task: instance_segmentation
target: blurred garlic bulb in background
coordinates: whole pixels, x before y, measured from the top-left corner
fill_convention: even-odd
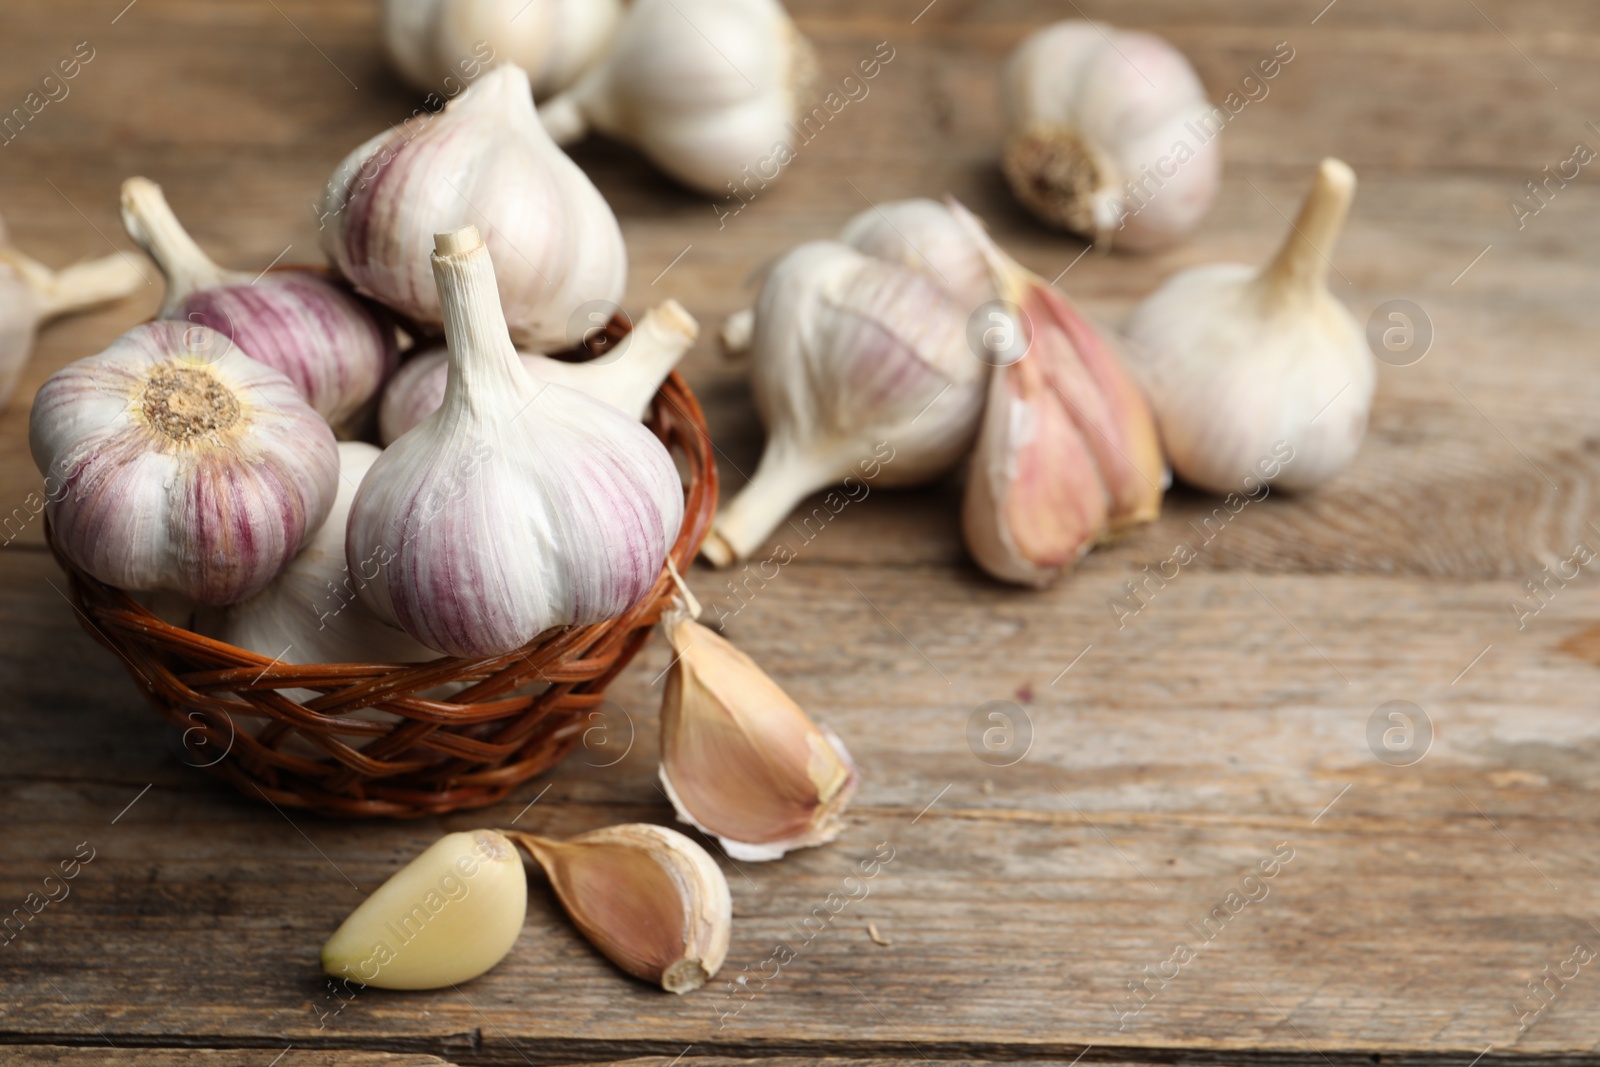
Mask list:
[[[422,92],[451,93],[453,84],[469,79],[481,63],[500,59],[514,63],[528,74],[536,95],[541,98],[564,89],[596,61],[610,41],[621,18],[622,0],[384,0],[381,13],[384,45],[391,62],[406,81]]]
[[[121,212],[127,232],[159,266],[168,286],[159,317],[207,326],[236,342],[252,358],[286,375],[341,438],[355,435],[378,392],[399,361],[395,329],[388,317],[313,271],[289,269],[252,274],[226,270],[211,261],[178,222],[158,185],[140,176],[125,180],[121,194]]]
[[[681,480],[666,447],[636,419],[569,387],[534,380],[523,369],[507,333],[489,252],[473,227],[437,236],[434,257],[449,353],[448,385],[441,408],[384,452],[369,471],[353,503],[346,541],[346,562],[359,575],[376,572],[357,592],[374,612],[431,648],[462,657],[488,657],[513,652],[552,626],[593,624],[621,615],[653,590],[682,521],[684,504]]]
[[[751,389],[769,437],[753,479],[719,513],[702,552],[715,566],[724,567],[751,554],[807,495],[856,474],[885,487],[916,485],[933,479],[953,468],[968,451],[977,429],[989,367],[974,354],[967,342],[968,311],[921,273],[871,258],[835,241],[805,243],[784,256],[772,269],[756,305],[750,357]]]
[[[424,326],[439,326],[442,314],[429,260],[435,234],[477,224],[496,264],[505,319],[514,343],[536,350],[558,351],[579,343],[592,323],[579,309],[596,300],[614,305],[621,299],[626,279],[626,254],[617,220],[598,190],[546,134],[534,110],[527,74],[508,62],[487,73],[438,114],[419,116],[362,144],[338,166],[325,191],[322,214],[326,250],[341,272],[360,290]]]
[[[251,359],[228,339],[206,327],[159,321],[135,327],[102,353],[76,361],[54,375],[39,389],[30,415],[29,444],[38,471],[65,484],[65,491],[46,506],[57,545],[70,560],[102,582],[131,591],[168,590],[204,606],[235,603],[264,589],[323,523],[336,499],[339,454],[331,431],[282,374]]]
[[[571,363],[536,354],[519,353],[523,367],[534,379],[559,383],[603,401],[636,418],[644,418],[661,385],[695,341],[699,326],[678,301],[670,300],[646,314],[613,353],[589,362]],[[380,439],[387,446],[440,408],[447,388],[448,352],[441,346],[410,357],[385,391],[379,411]]]
[[[1150,395],[1173,470],[1189,484],[1218,493],[1235,492],[1262,481],[1292,491],[1316,488],[1352,463],[1365,433],[1375,387],[1376,367],[1361,326],[1327,288],[1330,256],[1344,224],[1357,185],[1353,170],[1337,159],[1323,160],[1297,219],[1273,260],[1261,269],[1237,264],[1210,264],[1179,272],[1134,310],[1125,331],[1136,346],[1129,353]]]
[[[1003,77],[1002,101],[1009,130],[1001,164],[1015,194],[1039,218],[1099,244],[1146,251],[1170,244],[1197,226],[1217,193],[1221,170],[1220,127],[1197,75],[1185,57],[1160,37],[1071,19],[1034,32],[1012,55]]]
[[[766,164],[781,167],[794,157],[792,125],[815,73],[815,55],[778,0],[634,0],[604,58],[572,87],[543,105],[539,113],[558,143],[568,144],[594,129],[633,145],[674,178],[701,192],[721,194],[743,174],[753,171],[769,182],[776,174],[759,174]]]
[[[51,320],[126,297],[149,280],[134,256],[127,253],[116,253],[54,271],[12,247],[4,225],[0,221],[0,408],[8,402],[30,355],[39,326]]]
[[[718,839],[730,857],[745,861],[774,860],[793,850],[834,841],[843,827],[840,815],[857,789],[857,770],[843,744],[832,731],[820,728],[756,663],[721,636],[696,622],[681,603],[662,618],[661,626],[675,654],[667,679],[661,714],[661,783],[681,820]]]

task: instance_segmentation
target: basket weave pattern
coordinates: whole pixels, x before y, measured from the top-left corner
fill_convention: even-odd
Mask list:
[[[51,548],[70,581],[70,593],[84,629],[121,658],[146,697],[161,715],[185,732],[186,745],[199,754],[225,753],[207,768],[231,780],[243,793],[278,805],[342,816],[416,817],[490,805],[566,757],[583,735],[586,714],[600,706],[606,688],[640,650],[677,590],[665,567],[650,595],[621,617],[590,626],[554,628],[517,652],[478,661],[448,657],[417,665],[336,664],[293,667],[168,624],[119,590],[93,579],[62,556],[51,537]],[[699,404],[676,372],[662,386],[647,424],[681,461],[687,486],[684,522],[670,556],[680,571],[687,571],[710,527],[718,495],[712,447]],[[426,699],[420,694],[451,683],[467,687],[445,699]],[[299,703],[279,692],[310,689],[319,695]],[[381,722],[351,715],[366,709],[386,713]]]

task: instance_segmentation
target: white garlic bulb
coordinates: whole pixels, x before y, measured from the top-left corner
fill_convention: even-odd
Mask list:
[[[338,444],[340,467],[337,495],[326,521],[280,575],[258,594],[238,604],[200,611],[195,625],[199,633],[287,664],[360,663],[412,663],[430,661],[439,655],[373,615],[356,593],[364,577],[351,571],[346,563],[345,540],[349,512],[362,478],[382,453],[379,448],[361,441]],[[287,692],[291,700],[314,694],[304,690]]]
[[[148,281],[134,258],[126,253],[117,253],[54,271],[11,246],[4,224],[0,221],[0,408],[8,403],[30,355],[38,328],[47,321],[123,298]]]
[[[769,183],[794,156],[792,127],[815,70],[814,52],[777,0],[634,0],[604,58],[572,87],[543,106],[540,113],[554,138],[563,145],[581,137],[591,128],[631,143],[678,181],[705,193],[723,193],[742,177]]]
[[[1035,32],[1013,53],[1003,77],[1002,100],[1009,131],[1003,153],[1003,168],[1015,194],[1038,218],[1105,245],[1145,251],[1170,244],[1198,225],[1216,195],[1221,172],[1220,127],[1196,73],[1183,55],[1162,39],[1148,33],[1121,31],[1086,21],[1068,20]]]
[[[684,499],[679,475],[665,446],[636,419],[569,387],[537,381],[524,372],[504,325],[489,251],[473,227],[438,236],[434,261],[450,359],[447,391],[441,409],[392,445],[367,473],[352,508],[346,543],[346,560],[355,573],[377,572],[358,592],[373,610],[431,648],[464,657],[488,657],[515,651],[552,626],[593,624],[620,615],[652,591],[683,518]]]
[[[76,361],[51,377],[39,390],[30,415],[29,444],[37,469],[67,487],[46,509],[59,547],[67,557],[98,580],[129,591],[169,590],[199,604],[222,605],[244,599],[266,587],[325,520],[336,495],[338,455],[333,433],[282,374],[253,360],[226,338],[206,327],[159,320],[132,329],[101,354]]]
[[[497,58],[514,63],[528,73],[536,95],[541,98],[567,87],[596,61],[612,37],[623,12],[621,0],[384,0],[381,12],[383,40],[389,58],[402,77],[416,89],[436,94],[453,94],[483,63]]]
[[[252,274],[224,269],[211,260],[181,226],[157,184],[139,176],[125,180],[121,193],[121,212],[127,232],[159,266],[168,283],[160,318],[186,321],[215,329],[241,346],[252,358],[285,374],[342,438],[355,435],[379,391],[399,360],[394,326],[387,317],[313,271],[289,269]]]
[[[613,353],[589,362],[571,363],[532,353],[519,354],[524,368],[534,379],[559,383],[606,402],[636,418],[644,418],[663,381],[692,346],[699,326],[678,301],[670,300],[646,314]],[[448,352],[441,346],[411,356],[386,389],[379,410],[379,436],[386,447],[440,408],[447,388]]]
[[[751,481],[718,515],[702,551],[715,566],[726,566],[751,554],[806,495],[856,474],[885,486],[908,486],[928,481],[950,470],[967,453],[977,429],[989,367],[969,348],[966,331],[970,310],[959,307],[950,295],[921,273],[871,258],[835,241],[798,246],[776,263],[757,302],[750,355],[752,392],[769,437],[759,466]]]
[[[1172,467],[1188,483],[1215,492],[1248,492],[1263,481],[1288,490],[1313,489],[1343,470],[1355,457],[1365,432],[1375,386],[1376,365],[1359,323],[1326,288],[1331,255],[1354,195],[1356,176],[1343,161],[1324,159],[1298,217],[1275,258],[1262,269],[1235,264],[1205,265],[1177,273],[1134,311],[1125,330],[1136,346],[1130,353],[1149,393]]]
[[[420,116],[366,142],[340,164],[326,188],[322,213],[326,248],[342,274],[360,290],[424,326],[440,325],[442,313],[428,258],[434,235],[472,224],[480,226],[497,267],[505,319],[514,343],[539,351],[557,351],[579,343],[591,324],[582,307],[596,301],[614,305],[621,299],[626,279],[626,255],[618,222],[596,187],[548,136],[535,113],[526,73],[508,62],[487,73],[438,114]]]

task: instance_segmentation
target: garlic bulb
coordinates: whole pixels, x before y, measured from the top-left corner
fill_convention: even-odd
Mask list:
[[[230,604],[261,591],[288,563],[326,518],[336,495],[338,455],[332,432],[283,375],[249,358],[227,338],[205,327],[159,320],[134,328],[98,355],[79,360],[53,375],[39,390],[30,415],[29,444],[37,469],[66,487],[46,508],[58,545],[68,558],[99,580],[128,591],[169,590],[202,605]]]
[[[604,58],[570,89],[544,104],[539,113],[558,143],[571,143],[592,128],[634,145],[670,175],[700,192],[721,194],[740,179],[769,183],[794,156],[794,124],[815,70],[815,55],[778,0],[634,0]]]
[[[1057,291],[997,248],[974,217],[958,208],[973,238],[980,242],[993,265],[999,293],[1020,312],[1021,355],[995,370],[963,500],[963,532],[973,559],[994,577],[1024,585],[1047,586],[1098,541],[1158,517],[1167,477],[1152,409],[1108,340]]]
[[[1147,33],[1120,31],[1092,22],[1068,20],[1035,32],[1013,53],[1003,77],[1002,100],[1009,131],[1003,152],[1003,169],[1016,196],[1040,219],[1105,245],[1145,251],[1170,244],[1197,226],[1217,193],[1221,170],[1220,128],[1213,129],[1216,113],[1190,63],[1166,41]]]
[[[265,271],[257,276],[224,269],[209,259],[178,222],[158,185],[142,177],[126,179],[121,192],[121,212],[128,234],[153,258],[167,279],[167,290],[159,317],[187,321],[215,329],[241,346],[251,357],[286,375],[311,405],[343,437],[352,436],[399,359],[394,327],[388,318],[310,270]]]
[[[526,921],[527,881],[520,855],[507,837],[490,829],[447,834],[390,878],[346,919],[321,949],[321,965],[326,974],[372,987],[399,990],[424,990],[456,986],[486,973],[510,952]]]
[[[32,349],[38,328],[50,320],[118,300],[132,293],[147,280],[132,256],[121,252],[54,271],[12,247],[4,225],[0,222],[0,408],[9,402]]]
[[[384,0],[381,11],[383,41],[389,58],[402,77],[418,91],[453,94],[460,83],[473,77],[483,62],[495,57],[515,63],[527,73],[539,98],[564,89],[595,62],[611,38],[621,17],[622,0]]]
[[[438,654],[373,615],[356,595],[363,577],[350,571],[345,558],[345,539],[348,516],[360,482],[381,453],[377,447],[359,441],[338,444],[340,467],[337,495],[327,519],[290,564],[266,589],[247,600],[224,608],[201,611],[195,627],[204,635],[288,664],[360,663],[415,663],[435,659]],[[288,691],[290,699],[313,695],[308,691]]]
[[[746,655],[715,632],[696,622],[681,605],[663,616],[661,625],[674,652],[661,709],[661,783],[681,820],[718,839],[732,858],[747,861],[774,860],[795,849],[834,841],[843,827],[840,816],[858,785],[855,765],[837,735],[816,726],[802,709]]]
[[[396,623],[421,643],[456,656],[487,657],[515,651],[552,626],[593,624],[622,614],[653,590],[683,518],[683,491],[673,460],[659,440],[634,418],[566,386],[536,381],[524,372],[505,328],[489,251],[473,227],[437,236],[436,272],[449,352],[448,384],[441,409],[389,447],[368,472],[353,503],[346,542],[346,560],[356,574],[377,573],[358,593],[380,618]]]
[[[324,245],[341,272],[360,290],[426,327],[442,323],[442,313],[428,260],[434,234],[478,224],[497,265],[502,305],[513,342],[535,350],[556,351],[577,344],[591,325],[581,306],[596,301],[618,303],[626,281],[626,254],[617,220],[596,188],[546,134],[534,110],[527,74],[508,62],[487,73],[437,115],[423,115],[366,142],[340,164],[324,192]]]
[[[1375,362],[1359,324],[1326,287],[1331,255],[1354,195],[1356,176],[1343,161],[1324,159],[1296,221],[1274,259],[1262,269],[1233,264],[1205,265],[1177,273],[1133,312],[1125,331],[1136,345],[1131,354],[1149,393],[1169,457],[1177,474],[1192,485],[1218,493],[1249,491],[1260,481],[1293,491],[1313,489],[1352,463],[1365,432],[1375,386]],[[1291,449],[1292,462],[1282,462],[1284,445]]]
[[[757,302],[751,353],[751,388],[769,437],[759,466],[750,483],[718,515],[702,552],[715,566],[726,566],[751,554],[806,495],[858,473],[884,486],[908,486],[928,481],[950,470],[966,453],[976,432],[989,368],[969,348],[966,335],[968,309],[958,307],[951,296],[918,272],[867,257],[841,243],[824,241],[799,246],[776,263]]]
[[[677,301],[671,300],[647,313],[613,354],[591,362],[571,363],[536,354],[520,353],[523,369],[536,380],[560,383],[603,401],[636,418],[644,418],[663,381],[691,347],[698,334],[698,324]],[[446,392],[448,353],[441,347],[411,356],[384,392],[379,411],[379,437],[387,446],[439,409]]]
[[[732,920],[731,898],[725,877],[710,856],[696,843],[676,831],[649,824],[623,824],[586,833],[562,842],[523,833],[509,834],[544,870],[565,910],[584,936],[624,971],[679,995],[699,988],[720,969],[728,950]]]

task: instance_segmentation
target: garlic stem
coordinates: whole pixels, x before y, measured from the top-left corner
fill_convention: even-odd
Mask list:
[[[506,326],[491,257],[474,253],[485,246],[475,226],[435,235],[434,273],[442,296],[443,325],[449,352],[449,377],[441,410],[450,415],[471,407],[474,396],[502,397],[516,388],[513,383],[526,377]]]
[[[56,271],[14,249],[0,250],[0,264],[11,266],[34,293],[38,301],[41,320],[51,319],[123,298],[149,281],[133,256],[125,252],[80,262]]]
[[[608,360],[604,357],[595,369],[602,379],[616,384],[607,387],[605,399],[619,409],[642,418],[663,382],[698,336],[699,324],[677,300],[670,300],[650,310],[635,326],[620,353]]]
[[[730,362],[742,361],[748,355],[753,338],[755,323],[755,313],[753,308],[745,308],[729,316],[725,321],[720,334],[720,341],[725,358]]]
[[[186,298],[196,291],[238,281],[249,281],[249,275],[224,269],[209,258],[182,226],[169,206],[159,185],[143,177],[133,177],[124,182],[121,195],[122,218],[128,233],[157,264],[167,279],[167,291],[158,317],[170,316]]]
[[[538,115],[547,132],[557,145],[566,146],[583,138],[589,131],[589,125],[574,90],[568,90],[538,106]]]
[[[1352,169],[1340,159],[1326,158],[1321,162],[1313,187],[1306,196],[1294,225],[1274,259],[1262,269],[1257,281],[1269,306],[1280,307],[1295,300],[1319,293],[1326,287],[1330,266],[1329,256],[1344,226],[1356,187],[1356,178]]]
[[[760,545],[807,496],[840,480],[854,469],[850,461],[836,463],[824,458],[808,456],[798,448],[784,446],[771,440],[752,479],[718,514],[700,551],[716,568],[725,568],[753,553]]]

